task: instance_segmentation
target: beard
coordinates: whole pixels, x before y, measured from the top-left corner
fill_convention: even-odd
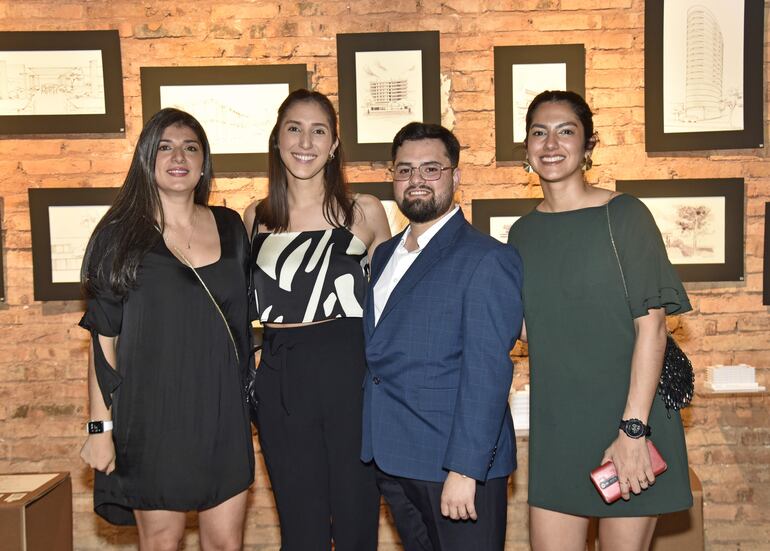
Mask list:
[[[409,199],[403,198],[398,207],[410,222],[417,223],[425,223],[436,219],[448,212],[453,203],[453,196],[451,192],[438,197],[433,190],[429,190],[432,194],[424,198]]]

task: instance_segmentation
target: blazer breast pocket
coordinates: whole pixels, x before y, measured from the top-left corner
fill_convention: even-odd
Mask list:
[[[457,392],[456,388],[439,389],[429,388],[419,388],[414,390],[414,397],[418,409],[422,411],[430,411],[435,412],[450,411],[454,408]]]

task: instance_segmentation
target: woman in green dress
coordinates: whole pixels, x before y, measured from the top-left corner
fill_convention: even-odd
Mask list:
[[[662,238],[649,211],[639,199],[588,185],[584,179],[596,141],[590,107],[576,93],[547,91],[537,96],[527,110],[526,168],[539,174],[545,200],[510,229],[509,242],[519,250],[524,263],[524,301],[531,376],[531,415],[529,472],[530,536],[533,550],[584,550],[589,517],[599,517],[599,535],[602,549],[643,551],[649,547],[658,514],[690,508],[692,503],[683,430],[679,413],[667,411],[656,394],[666,342],[665,314],[682,313],[691,309],[686,293],[666,254]],[[617,468],[623,500],[607,505],[588,479],[591,470],[610,459]],[[651,468],[645,433],[648,426],[654,443],[669,466],[656,480]]]

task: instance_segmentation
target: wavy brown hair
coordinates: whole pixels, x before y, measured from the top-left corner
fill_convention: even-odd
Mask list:
[[[160,141],[166,128],[176,125],[189,127],[196,135],[202,147],[204,156],[202,172],[194,191],[194,203],[207,206],[213,175],[209,145],[203,126],[191,115],[175,108],[166,108],[155,114],[146,124],[141,133],[126,177],[113,204],[97,225],[87,246],[81,271],[81,281],[86,295],[94,294],[94,282],[105,278],[105,271],[109,271],[108,283],[114,293],[122,295],[136,285],[138,269],[143,256],[162,238],[157,226],[162,230],[164,226],[163,212],[155,176],[156,157]]]
[[[285,119],[287,110],[297,102],[314,102],[326,113],[333,143],[339,139],[337,127],[337,113],[327,96],[318,92],[300,88],[290,93],[278,109],[277,121],[270,134],[269,141],[268,196],[256,206],[255,219],[273,231],[282,232],[287,230],[290,224],[287,187],[287,170],[280,155],[278,140],[280,129]],[[327,162],[324,168],[324,191],[323,210],[324,218],[334,227],[352,225],[354,218],[354,204],[349,192],[342,168],[343,162],[343,153],[341,142],[335,150],[335,156]]]

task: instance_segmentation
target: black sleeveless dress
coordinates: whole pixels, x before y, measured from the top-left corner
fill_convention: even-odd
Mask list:
[[[122,297],[114,294],[107,283],[112,259],[104,255],[108,233],[97,241],[88,271],[97,288],[79,325],[92,332],[97,377],[106,405],[112,405],[113,435],[116,451],[116,470],[108,476],[100,472],[95,473],[94,502],[96,512],[113,524],[135,524],[132,509],[189,511],[211,508],[248,488],[254,479],[254,457],[250,425],[240,380],[247,363],[251,338],[246,297],[248,239],[239,215],[224,207],[211,207],[219,234],[222,255],[218,261],[196,269],[223,311],[238,349],[237,356],[223,319],[194,273],[170,252],[161,238],[140,264],[137,286]],[[118,337],[116,370],[109,367],[98,344],[97,334]],[[102,277],[95,279],[99,262],[103,268]]]

